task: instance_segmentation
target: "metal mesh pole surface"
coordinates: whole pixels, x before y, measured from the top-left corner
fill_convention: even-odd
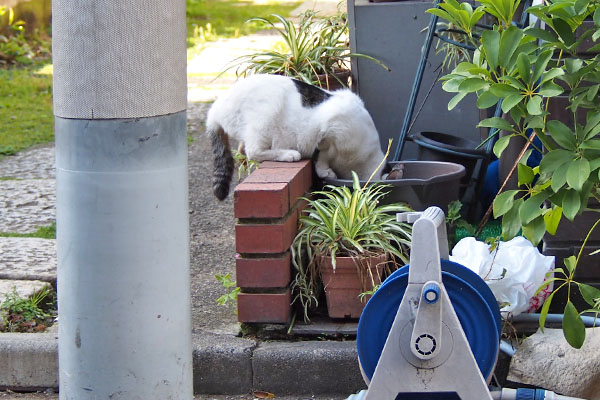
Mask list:
[[[56,128],[58,278],[60,399],[145,399],[192,399],[192,363],[189,270],[186,105],[186,58],[185,1],[133,0],[53,0],[54,107]]]

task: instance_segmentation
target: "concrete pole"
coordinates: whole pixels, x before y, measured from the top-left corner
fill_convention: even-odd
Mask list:
[[[60,400],[113,399],[173,400],[192,399],[192,364],[189,265],[186,113],[186,49],[185,0],[53,0],[54,107],[56,127],[58,278]]]

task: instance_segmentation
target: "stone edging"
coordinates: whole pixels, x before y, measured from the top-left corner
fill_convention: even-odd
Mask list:
[[[279,395],[293,395],[350,394],[365,388],[359,369],[355,341],[258,342],[254,340],[223,335],[204,334],[193,336],[194,393],[217,394],[242,394],[257,390],[271,392]],[[58,344],[57,335],[52,333],[32,334],[0,333],[0,385],[0,389],[31,390],[35,389],[58,388]]]

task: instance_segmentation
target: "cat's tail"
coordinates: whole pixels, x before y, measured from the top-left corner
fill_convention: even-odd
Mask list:
[[[234,160],[231,151],[228,137],[221,126],[217,124],[209,124],[207,127],[207,133],[211,142],[214,159],[213,170],[213,191],[216,197],[220,200],[224,200],[228,195],[231,181],[234,169]]]

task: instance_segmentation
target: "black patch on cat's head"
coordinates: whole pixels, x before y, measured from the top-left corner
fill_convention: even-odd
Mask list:
[[[301,96],[302,100],[302,105],[305,107],[314,107],[320,104],[328,99],[331,95],[330,93],[316,86],[294,79],[292,79],[297,89]]]

